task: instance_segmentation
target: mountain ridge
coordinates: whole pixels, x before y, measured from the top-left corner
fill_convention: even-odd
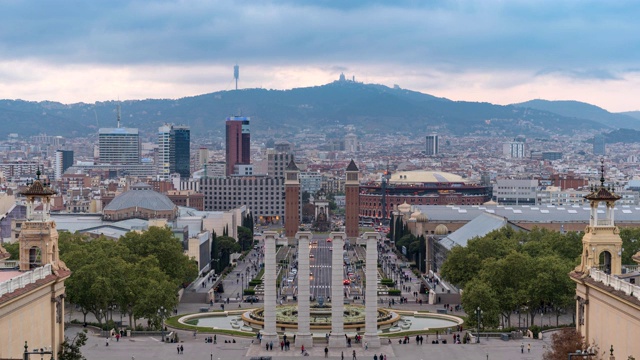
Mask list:
[[[552,100],[536,99],[511,105],[515,106],[552,112],[564,116],[579,119],[587,119],[599,122],[605,125],[618,128],[640,129],[640,119],[621,113],[612,113],[595,105],[573,100]]]
[[[352,125],[369,131],[423,133],[434,131],[455,135],[514,136],[520,134],[542,136],[586,130],[600,131],[609,127],[593,120],[577,119],[542,110],[478,102],[454,101],[411,90],[377,84],[366,84],[350,81],[335,81],[324,85],[284,90],[249,89],[222,91],[174,99],[154,99],[65,104],[50,101],[30,102],[19,100],[0,100],[0,118],[7,126],[0,128],[0,136],[10,132],[22,135],[33,135],[44,132],[51,135],[84,136],[95,134],[98,128],[116,126],[116,106],[120,103],[122,110],[122,127],[138,127],[152,138],[159,126],[167,122],[190,125],[194,134],[223,135],[225,118],[234,115],[251,116],[254,133],[269,129],[276,129],[283,135],[305,128],[320,131],[339,125]]]

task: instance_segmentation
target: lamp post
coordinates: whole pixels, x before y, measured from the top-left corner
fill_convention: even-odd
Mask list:
[[[46,354],[51,355],[51,360],[55,359],[54,358],[53,350],[52,349],[46,350],[44,348],[36,349],[30,352],[28,350],[28,346],[27,341],[25,341],[23,357],[23,360],[29,360],[31,354],[41,355],[40,356],[42,360],[44,355]]]
[[[166,314],[166,310],[162,305],[159,310],[158,308],[158,314],[160,318],[161,322],[161,341],[164,342],[165,342],[164,323],[164,318]]]
[[[480,343],[480,339],[479,332],[480,326],[481,316],[483,312],[479,306],[478,306],[476,310],[477,320],[477,339],[476,343]]]

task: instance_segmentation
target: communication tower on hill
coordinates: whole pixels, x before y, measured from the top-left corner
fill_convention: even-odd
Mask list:
[[[236,64],[234,67],[234,71],[235,87],[236,91],[238,88],[239,70],[239,65]]]

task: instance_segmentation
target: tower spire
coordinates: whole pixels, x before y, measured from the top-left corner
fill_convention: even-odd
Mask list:
[[[119,103],[117,106],[117,128],[120,128],[121,116],[121,107]]]

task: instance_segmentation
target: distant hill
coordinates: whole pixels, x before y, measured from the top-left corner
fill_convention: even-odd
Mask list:
[[[608,126],[616,128],[623,128],[640,129],[640,118],[633,117],[626,114],[618,113],[611,113],[597,106],[582,102],[574,101],[553,101],[537,99],[513,105],[519,107],[535,109],[555,113],[562,116],[580,119],[586,119],[596,121]]]
[[[640,131],[632,129],[625,129],[621,128],[604,134],[606,144],[607,143],[640,143]],[[593,138],[589,141],[593,143]]]
[[[618,114],[629,116],[634,118],[640,120],[640,111],[631,111],[627,112],[622,112]]]
[[[349,81],[337,81],[321,86],[283,90],[250,89],[223,91],[178,99],[121,100],[122,126],[140,128],[151,140],[160,125],[166,122],[190,125],[194,136],[223,135],[225,118],[234,114],[252,117],[252,133],[260,134],[276,133],[281,136],[303,129],[323,131],[338,125],[353,125],[360,131],[367,132],[424,134],[435,129],[444,134],[463,135],[494,135],[513,136],[521,134],[532,136],[547,136],[551,134],[569,134],[581,130],[603,130],[609,127],[593,120],[577,119],[539,109],[450,100],[409,90],[373,84],[365,84]],[[13,132],[26,136],[45,132],[50,135],[83,136],[97,133],[98,127],[115,127],[117,101],[98,102],[91,104],[80,103],[67,105],[53,102],[28,102],[20,100],[0,100],[0,137]]]

